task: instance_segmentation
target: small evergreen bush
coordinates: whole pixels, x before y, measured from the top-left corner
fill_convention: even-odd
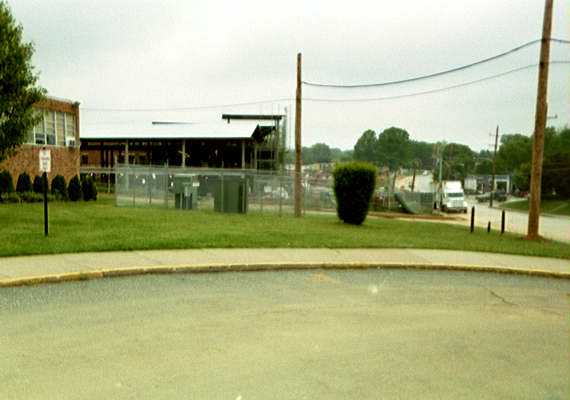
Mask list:
[[[81,184],[79,179],[77,175],[70,180],[67,190],[67,192],[68,198],[72,201],[77,201],[81,199],[82,197],[82,193]]]
[[[94,182],[91,176],[87,175],[82,180],[82,187],[83,199],[86,201],[92,200],[96,200],[97,198],[97,190]]]
[[[17,181],[16,190],[19,193],[30,192],[32,189],[32,185],[30,177],[26,172],[22,172],[19,176]]]
[[[41,176],[37,176],[34,178],[33,185],[33,192],[36,193],[43,194],[43,175]]]
[[[7,171],[0,171],[0,199],[2,199],[3,195],[12,193],[14,190],[13,182],[11,174]]]
[[[337,214],[340,219],[346,223],[358,225],[363,223],[367,215],[374,190],[377,172],[375,167],[371,164],[356,162],[337,165],[333,172],[334,182],[333,186],[335,195],[337,202]]]
[[[65,179],[62,175],[58,175],[56,176],[55,176],[51,183],[51,194],[57,198],[60,199],[65,199],[67,196],[66,183]]]

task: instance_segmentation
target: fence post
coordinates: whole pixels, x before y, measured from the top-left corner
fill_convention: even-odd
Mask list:
[[[282,183],[283,175],[279,176],[279,192],[278,190],[279,196],[279,216],[282,216],[282,203],[283,191],[283,187]]]
[[[133,185],[129,183],[130,179],[130,166],[128,166],[127,169],[128,173],[126,174],[127,180],[127,185],[128,185],[130,184],[130,187],[132,187],[133,199],[133,207],[136,207],[136,198],[135,185]]]
[[[470,228],[470,232],[473,233],[474,231],[475,213],[475,208],[476,207],[472,206],[471,213]]]
[[[501,234],[504,234],[505,230],[505,223],[506,215],[505,210],[502,210],[501,221]]]
[[[491,229],[491,221],[489,221],[487,227],[487,233],[490,233]]]

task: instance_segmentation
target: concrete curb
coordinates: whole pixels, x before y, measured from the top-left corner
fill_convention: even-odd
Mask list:
[[[290,262],[288,263],[259,263],[183,265],[135,267],[123,268],[101,269],[93,271],[78,272],[6,279],[0,279],[0,288],[38,285],[43,284],[68,282],[117,277],[134,276],[152,274],[195,273],[238,272],[271,271],[298,270],[310,270],[321,269],[330,270],[353,269],[399,269],[472,272],[501,273],[563,279],[570,279],[570,272],[560,272],[537,269],[525,269],[501,266],[489,266],[465,264],[404,263],[360,262]]]

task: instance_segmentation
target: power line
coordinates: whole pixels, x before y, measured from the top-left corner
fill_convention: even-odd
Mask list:
[[[536,39],[499,54],[468,64],[461,66],[438,72],[419,76],[400,80],[382,82],[365,84],[342,84],[320,83],[306,81],[302,81],[302,83],[308,86],[335,88],[356,88],[379,87],[399,84],[413,82],[440,76],[464,70],[505,57],[541,42],[541,39]],[[562,39],[550,38],[552,42],[563,44],[570,44],[570,41]]]
[[[312,98],[304,98],[303,101],[339,103],[352,102],[368,102],[389,100],[426,95],[450,90],[498,78],[524,70],[536,67],[539,65],[537,63],[528,65],[497,74],[492,75],[482,78],[454,85],[439,88],[416,92],[399,95],[388,96],[368,98],[344,99]],[[570,64],[570,61],[558,60],[549,62],[552,65]]]
[[[347,99],[307,98],[303,98],[304,101],[319,102],[367,102],[389,100],[423,95],[446,91],[494,79],[538,66],[538,64],[530,64],[525,66],[513,69],[505,72],[466,82],[450,86],[423,91],[399,95],[369,98]],[[197,106],[191,106],[167,108],[93,108],[89,107],[81,108],[82,111],[95,112],[171,112],[201,110],[256,105],[271,103],[286,102],[290,104],[294,99],[290,97],[237,103]],[[558,60],[550,61],[550,65],[570,64],[570,61]],[[564,41],[560,39],[551,39],[555,40],[570,44],[570,41]]]
[[[216,109],[234,107],[256,105],[279,102],[285,102],[290,101],[290,98],[279,98],[275,99],[262,100],[238,103],[197,106],[178,107],[170,108],[99,108],[81,107],[82,111],[103,112],[157,112],[180,111],[186,111],[210,109]]]

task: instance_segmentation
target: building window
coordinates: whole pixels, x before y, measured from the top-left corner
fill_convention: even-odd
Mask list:
[[[56,145],[56,124],[55,113],[52,111],[44,111],[43,115],[44,121],[46,141],[48,145]]]
[[[82,154],[81,157],[81,165],[88,165],[88,155],[86,154]]]
[[[75,140],[76,138],[76,126],[75,115],[69,113],[65,113],[65,132],[66,142],[70,140]]]
[[[61,112],[57,112],[56,115],[56,134],[57,144],[62,146],[66,144],[65,137],[65,113]]]

